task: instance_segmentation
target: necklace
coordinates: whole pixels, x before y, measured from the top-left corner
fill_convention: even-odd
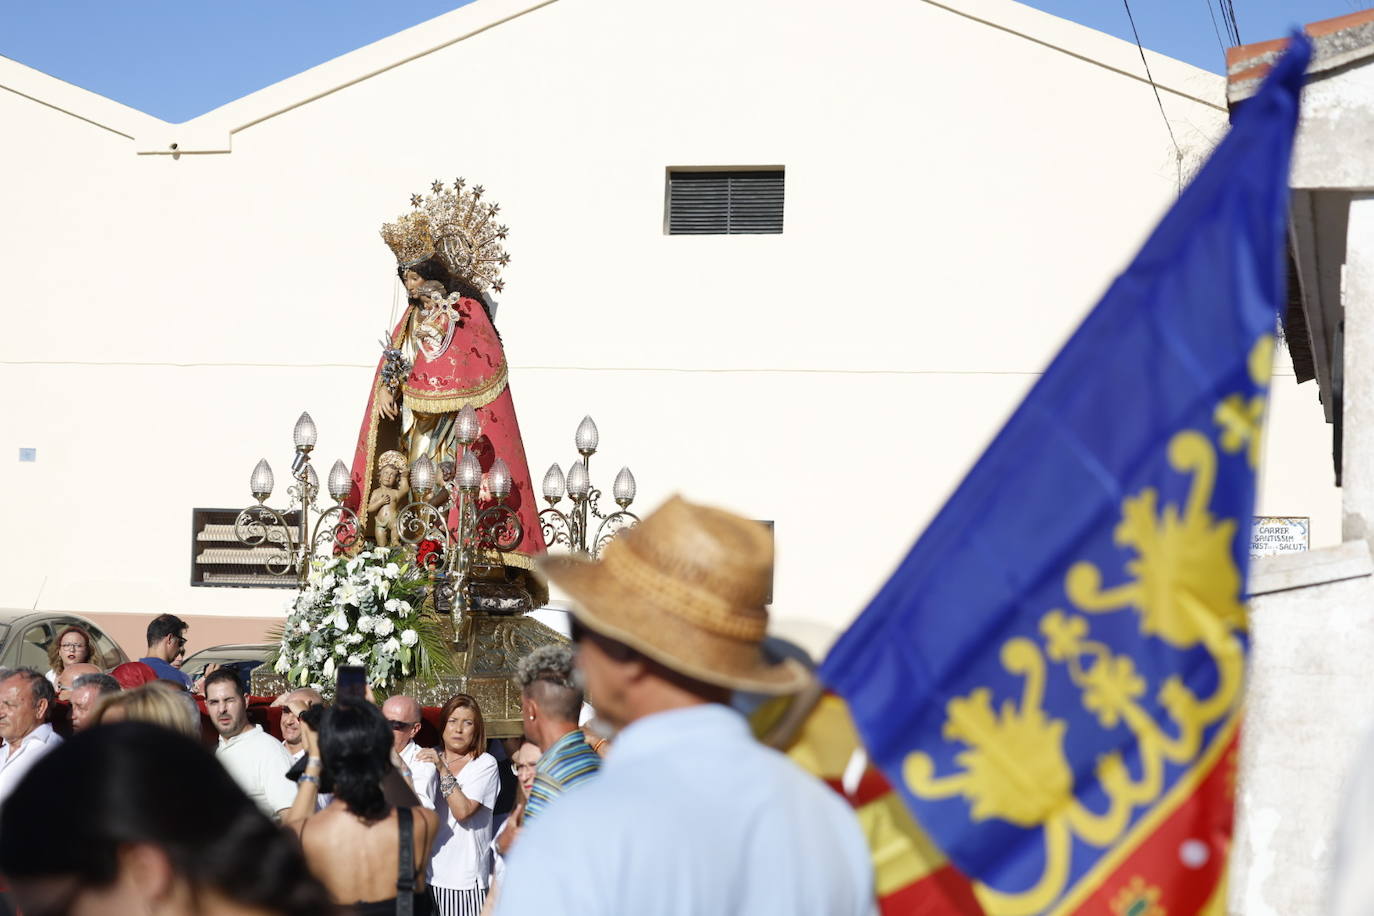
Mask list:
[[[447,768],[451,771],[461,770],[465,765],[475,759],[475,754],[471,751],[460,754],[454,754],[446,749],[444,752],[444,761]]]

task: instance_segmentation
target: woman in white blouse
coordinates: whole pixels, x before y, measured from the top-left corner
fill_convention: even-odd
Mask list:
[[[499,787],[498,766],[494,757],[485,752],[486,742],[482,713],[475,698],[461,693],[446,702],[441,712],[442,748],[421,750],[416,759],[434,764],[438,770],[437,811],[446,815],[440,825],[431,859],[429,879],[441,916],[476,916],[481,911],[489,885],[492,866],[493,810]]]

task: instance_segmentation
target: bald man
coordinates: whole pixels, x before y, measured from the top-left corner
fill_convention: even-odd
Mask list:
[[[298,717],[305,709],[325,703],[322,694],[312,688],[305,687],[289,691],[278,696],[271,705],[282,707],[280,726],[284,747],[291,755],[293,762],[301,757],[305,752],[304,740]]]
[[[78,677],[88,674],[98,674],[102,672],[96,665],[85,663],[77,663],[66,666],[57,678],[57,695],[60,700],[70,701],[71,692]]]
[[[382,712],[393,732],[394,750],[409,770],[411,784],[421,804],[434,811],[436,802],[437,771],[435,765],[415,759],[421,749],[413,740],[420,730],[421,718],[421,708],[414,698],[403,695],[396,695],[387,699],[382,706]]]

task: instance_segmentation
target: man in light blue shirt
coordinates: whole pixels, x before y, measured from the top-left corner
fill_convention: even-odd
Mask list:
[[[618,535],[597,563],[574,557],[546,558],[542,569],[576,601],[574,636],[587,692],[600,720],[619,729],[599,777],[569,792],[517,839],[497,902],[498,916],[586,914],[785,914],[789,916],[848,916],[875,912],[871,859],[852,810],[840,797],[782,755],[755,742],[744,719],[726,705],[734,689],[767,694],[794,693],[810,676],[795,663],[767,664],[760,649],[768,621],[764,600],[771,580],[772,538],[762,525],[719,510],[696,506],[675,497],[633,529]]]

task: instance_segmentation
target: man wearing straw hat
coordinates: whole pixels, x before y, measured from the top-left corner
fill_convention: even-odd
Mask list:
[[[761,651],[768,617],[764,603],[772,573],[772,541],[767,529],[755,522],[675,497],[605,548],[600,563],[574,557],[544,558],[544,572],[574,600],[578,665],[599,718],[619,730],[599,777],[568,793],[524,834],[514,851],[497,906],[498,914],[771,914],[838,916],[874,912],[871,860],[854,816],[841,798],[783,756],[753,740],[745,720],[727,706],[733,690],[782,696],[807,686],[810,675],[797,663],[768,664]]]

